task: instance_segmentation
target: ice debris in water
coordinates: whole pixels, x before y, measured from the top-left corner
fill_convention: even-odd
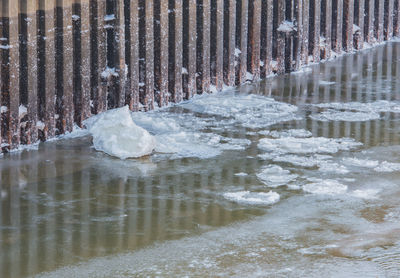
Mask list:
[[[286,138],[279,138],[275,139],[265,138],[260,140],[258,146],[260,149],[269,152],[280,155],[285,154],[322,154],[320,153],[332,154],[342,150],[350,150],[354,148],[362,145],[362,143],[357,142],[353,139],[349,138],[342,138],[334,139],[322,137],[300,138],[288,137]]]
[[[123,159],[140,157],[151,154],[156,146],[156,140],[149,132],[135,124],[131,116],[128,106],[111,110],[92,117],[83,122],[84,124],[93,137],[93,143],[96,150],[101,151],[113,156]]]
[[[189,113],[172,113],[157,111],[144,113],[140,112],[132,114],[136,123],[153,134],[156,139],[157,143],[155,151],[159,153],[172,154],[171,158],[194,157],[205,159],[217,156],[224,150],[242,150],[251,144],[251,140],[239,138],[231,138],[212,133],[201,132],[202,129],[210,126],[215,119],[208,120],[197,117]]]
[[[351,172],[343,165],[340,165],[337,163],[332,162],[328,161],[320,161],[318,167],[319,165],[319,171],[325,173],[348,174],[347,173]]]
[[[400,163],[393,163],[385,161],[380,164],[380,165],[373,169],[376,171],[379,172],[391,172],[400,171]]]
[[[243,172],[241,172],[233,174],[236,176],[240,176],[245,177],[243,176],[248,176],[248,174]]]
[[[352,193],[351,191],[351,195],[357,198],[366,199],[376,199],[378,198],[377,195],[380,191],[379,189],[360,189],[356,190],[355,189]]]
[[[322,195],[331,195],[342,194],[346,192],[347,190],[347,186],[338,182],[339,181],[333,180],[323,180],[316,182],[307,184],[302,187],[305,192],[308,192],[313,194]]]
[[[329,109],[331,110],[326,111],[313,115],[310,116],[311,119],[319,121],[336,121],[357,122],[375,120],[380,118],[379,114],[375,112],[361,112],[341,111],[333,110]]]
[[[287,121],[298,120],[299,116],[295,113],[299,110],[296,106],[281,102],[276,101],[271,98],[263,96],[251,94],[243,94],[237,93],[230,91],[232,92],[226,92],[208,95],[194,97],[193,99],[181,105],[183,108],[188,109],[194,112],[220,116],[221,117],[234,119],[234,123],[241,125],[248,128],[260,128],[269,126],[278,123]]]
[[[311,137],[312,135],[312,133],[311,132],[304,129],[292,129],[288,130],[280,131],[273,130],[275,131],[260,131],[259,134],[264,135],[270,136],[274,138],[290,137],[303,138]]]
[[[378,166],[379,165],[379,161],[373,160],[364,159],[352,158],[348,157],[350,158],[343,158],[342,161],[345,165],[358,167],[369,168],[374,168]]]
[[[396,102],[389,101],[383,100],[372,102],[368,103],[352,102],[337,103],[339,102],[333,103],[326,103],[314,104],[313,106],[320,108],[332,109],[339,110],[346,110],[364,112],[375,112],[373,113],[387,112],[400,113],[400,103]]]
[[[281,196],[277,193],[272,191],[267,192],[269,193],[260,192],[238,191],[240,192],[236,192],[224,193],[223,196],[227,199],[235,202],[253,205],[270,205],[275,203],[279,201],[280,197]]]
[[[280,186],[285,185],[294,180],[298,177],[297,175],[293,174],[292,175],[290,171],[284,169],[279,166],[275,165],[271,165],[264,168],[263,168],[261,172],[257,174],[257,177],[265,184],[270,187],[276,187]]]
[[[332,157],[330,156],[315,155],[311,156],[302,156],[287,154],[289,155],[283,155],[275,157],[272,158],[273,161],[278,162],[288,163],[296,166],[305,167],[315,167],[321,164],[322,160],[328,159]]]

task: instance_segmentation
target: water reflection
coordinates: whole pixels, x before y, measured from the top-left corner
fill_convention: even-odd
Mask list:
[[[187,158],[170,160],[148,158],[122,161],[94,151],[90,146],[90,137],[41,144],[39,150],[7,155],[0,160],[0,277],[24,277],[101,256],[135,250],[153,243],[200,233],[257,215],[264,214],[268,208],[244,206],[222,199],[221,192],[237,188],[249,189],[261,184],[254,175],[265,162],[257,158],[259,152],[256,143],[262,136],[256,133],[247,134],[248,129],[238,128],[237,130],[223,131],[224,136],[231,137],[235,134],[251,139],[253,143],[246,151],[227,151],[215,158],[203,160]],[[294,104],[300,108],[299,114],[305,119],[273,125],[272,129],[303,128],[311,131],[313,136],[334,137],[350,137],[364,144],[364,148],[399,144],[399,113],[382,113],[381,119],[363,122],[319,121],[311,119],[309,115],[319,110],[309,104],[332,102],[372,102],[378,100],[398,101],[400,89],[400,43],[389,43],[370,51],[365,51],[356,55],[347,55],[335,61],[312,66],[310,71],[268,79],[257,85],[243,86],[240,90],[273,97],[277,100]],[[280,192],[282,199],[298,193]],[[248,173],[248,176],[235,176],[240,172]]]

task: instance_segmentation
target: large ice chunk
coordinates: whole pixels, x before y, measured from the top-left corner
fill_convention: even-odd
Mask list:
[[[101,151],[121,159],[132,158],[136,158],[151,154],[156,146],[156,140],[149,132],[135,124],[131,116],[128,106],[111,110],[92,117],[83,122],[93,137],[93,143],[96,150]]]

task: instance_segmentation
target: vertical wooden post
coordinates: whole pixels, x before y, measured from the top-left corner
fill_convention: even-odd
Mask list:
[[[202,92],[210,92],[210,80],[211,76],[210,69],[210,42],[211,44],[210,38],[211,10],[211,0],[203,0],[203,18],[202,31],[203,44],[202,55],[202,64],[201,68],[202,78],[201,83],[202,81]]]
[[[256,81],[260,79],[260,43],[261,35],[260,37],[261,25],[261,0],[251,0],[252,2],[251,6],[252,10],[251,12],[252,16],[251,21],[251,28],[249,31],[249,45],[250,43],[249,51],[249,55],[251,58],[250,63],[251,67],[250,69],[253,76],[253,81]]]
[[[183,15],[182,13],[183,9],[182,0],[176,0],[175,3],[175,31],[174,29],[175,35],[175,55],[174,60],[175,58],[174,79],[175,83],[174,84],[174,97],[173,102],[179,102],[183,100],[182,76],[182,57],[183,49],[182,42],[183,36],[182,38],[183,26]]]
[[[234,0],[227,1],[229,5],[229,9],[226,11],[228,14],[227,18],[227,22],[225,22],[226,29],[225,32],[228,32],[227,36],[228,40],[226,43],[226,60],[224,70],[226,78],[225,79],[225,83],[229,86],[235,86],[235,52],[236,44],[235,46],[236,38],[236,1]]]
[[[4,41],[0,41],[0,47],[1,45],[0,52],[0,155],[2,152],[2,147],[3,141],[2,137],[3,125],[3,112],[2,110],[3,102],[2,102],[5,79],[3,76],[4,72],[4,64],[6,63],[3,63],[5,54],[5,48]],[[3,2],[0,2],[0,37],[4,37],[3,31],[4,29],[4,25],[5,23],[3,17]],[[1,170],[0,172],[0,183],[1,181]]]
[[[9,80],[8,97],[8,142],[10,149],[14,149],[18,147],[20,143],[20,121],[19,116],[20,94],[19,90],[20,90],[20,49],[19,35],[20,23],[20,6],[19,1],[9,0],[7,9],[3,11],[4,15],[9,21],[9,58],[8,62],[9,76]]]
[[[138,0],[130,0],[130,24],[129,28],[130,32],[130,67],[129,74],[130,72],[129,80],[130,84],[129,88],[130,90],[127,94],[127,98],[130,109],[134,111],[139,111],[139,18],[139,11]],[[167,33],[168,17],[166,26],[161,24],[161,30],[165,27]],[[168,1],[161,1],[161,3],[164,3],[164,7],[166,5],[168,10]],[[164,25],[165,23],[165,14],[164,16]],[[165,58],[168,59],[168,57]]]
[[[96,66],[92,68],[92,74],[96,76],[94,79],[96,84],[96,88],[94,90],[93,100],[94,104],[94,113],[96,114],[107,110],[107,85],[108,81],[107,77],[103,73],[107,67],[107,42],[105,25],[106,5],[106,0],[94,0],[96,4],[96,10],[93,11],[93,18],[97,25],[92,27],[92,35],[96,40],[92,45],[97,48],[96,57],[92,57],[95,62]]]
[[[335,52],[340,53],[341,53],[342,49],[342,33],[343,13],[343,0],[332,1],[333,4],[332,9],[333,7],[332,26],[332,45]]]
[[[308,64],[309,56],[309,19],[310,11],[309,13],[310,0],[303,0],[303,20],[301,25],[299,27],[303,29],[302,44],[301,42],[302,47],[301,54],[302,52],[302,57],[301,59],[303,64]]]
[[[389,40],[392,38],[393,34],[393,17],[394,11],[393,13],[394,7],[394,0],[387,0],[385,1],[384,14],[384,38],[385,40]]]
[[[146,8],[145,6],[146,12],[145,18],[146,30],[146,82],[145,80],[146,86],[145,100],[144,104],[146,110],[150,110],[154,109],[154,25],[153,27],[154,5],[153,0],[146,0]],[[120,12],[123,13],[123,11]]]
[[[321,4],[321,35],[322,35],[324,39],[323,48],[321,52],[322,56],[321,54],[322,59],[328,59],[331,55],[332,39],[331,41],[332,19],[332,0],[323,0]]]
[[[354,19],[355,25],[360,29],[356,30],[353,30],[354,34],[354,45],[358,50],[363,48],[364,40],[364,13],[365,1],[363,0],[355,0]]]
[[[188,77],[186,98],[189,99],[196,94],[196,41],[197,13],[196,0],[189,0],[188,15],[189,15],[188,30],[189,31],[188,36],[188,55],[187,59],[188,65],[186,66],[188,71]]]
[[[58,128],[60,133],[72,132],[73,126],[73,117],[74,113],[73,102],[73,73],[73,49],[72,17],[72,0],[64,0],[57,2],[58,9],[62,9],[62,30],[60,30],[62,33],[62,73],[58,72],[57,76],[62,79],[62,87],[58,88],[57,99],[57,110],[59,115]]]
[[[378,42],[382,42],[384,39],[384,4],[385,0],[375,0],[375,10],[374,8],[375,14],[375,36]]]
[[[366,0],[365,4],[365,31],[364,29],[365,41],[368,43],[372,43],[374,40],[374,14],[375,4],[375,0],[371,0]],[[380,1],[378,0],[376,0],[376,1]]]
[[[246,82],[247,76],[247,62],[248,48],[247,50],[248,44],[248,1],[250,0],[241,0],[241,32],[240,36],[241,40],[240,41],[240,58],[238,82],[240,84]]]
[[[160,81],[160,107],[164,106],[168,104],[168,38],[168,1],[160,0],[160,29],[161,27],[160,36],[161,34],[160,41],[160,68],[161,72]]]
[[[299,70],[299,69],[301,65],[301,54],[302,42],[303,30],[301,24],[303,20],[303,0],[294,0],[292,10],[293,8],[293,14],[296,28],[295,32],[293,54],[295,62],[295,66],[291,68],[294,70]]]
[[[216,0],[216,36],[215,40],[216,45],[215,70],[215,84],[217,91],[221,91],[223,87],[223,40],[224,36],[223,35],[224,30],[223,25],[224,15],[223,11],[224,7],[224,1],[222,0]]]
[[[286,5],[285,1],[278,0],[278,1],[274,3],[277,5],[277,40],[276,44],[277,50],[277,74],[281,74],[285,72],[285,40],[286,34],[284,31],[280,31],[279,28],[281,24],[285,21]]]
[[[115,11],[116,15],[115,30],[117,53],[117,58],[116,65],[118,74],[117,87],[118,96],[116,106],[121,107],[126,104],[126,87],[128,71],[125,58],[126,57],[125,44],[125,25],[124,4],[124,0],[116,0],[116,9]],[[151,107],[154,99],[153,80],[154,68],[148,77],[146,81],[146,97]],[[152,8],[153,6],[153,0],[148,0],[150,1],[146,1],[146,13],[150,10],[151,19],[151,23],[145,22],[148,28],[147,24],[151,24],[151,27],[147,33],[146,31],[146,48],[149,52],[153,50],[150,44],[147,44],[147,37],[150,33],[152,44],[153,28],[152,30],[153,16]],[[148,63],[152,64],[151,56],[148,60],[146,56],[146,65]],[[147,89],[153,92],[152,97],[148,95]],[[148,5],[150,7],[148,10]]]
[[[395,0],[394,5],[394,15],[393,17],[394,21],[393,32],[393,36],[400,36],[400,0]]]
[[[343,19],[343,23],[344,33],[343,32],[344,38],[344,47],[347,52],[349,52],[353,50],[353,34],[354,14],[354,0],[344,0],[343,11],[343,15],[344,15]]]
[[[262,2],[264,6],[263,9],[264,13],[262,17],[263,17],[263,24],[266,25],[265,29],[265,33],[262,33],[263,39],[265,42],[265,48],[264,67],[262,75],[267,76],[271,74],[272,72],[271,62],[272,60],[272,48],[273,40],[272,42],[273,24],[273,0],[267,0]]]
[[[28,117],[28,124],[27,129],[28,133],[27,138],[27,144],[35,143],[38,139],[38,131],[37,127],[38,115],[38,70],[38,61],[37,42],[38,35],[37,12],[39,9],[39,0],[35,0],[31,1],[27,1],[26,11],[27,17],[27,41],[28,73],[27,82],[28,80],[28,105],[27,109]]]
[[[319,62],[320,60],[320,23],[321,5],[320,0],[311,0],[311,4],[310,7],[311,9],[310,14],[310,18],[311,22],[310,23],[310,45],[311,51],[313,58],[313,62]]]

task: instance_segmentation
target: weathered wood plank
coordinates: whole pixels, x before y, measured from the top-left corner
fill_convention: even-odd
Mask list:
[[[261,0],[252,0],[251,6],[252,12],[251,10],[252,17],[250,18],[251,22],[251,27],[249,31],[249,56],[251,57],[250,64],[251,65],[250,70],[253,76],[253,81],[258,81],[260,78],[260,49],[261,37],[260,33],[261,29]]]
[[[311,0],[310,4],[310,47],[311,51],[310,51],[313,57],[313,62],[319,62],[320,60],[320,25],[321,5],[320,0]]]
[[[355,0],[354,19],[355,24],[358,29],[357,30],[353,30],[354,32],[354,45],[356,49],[361,49],[363,48],[364,40],[364,15],[365,1],[363,0]]]
[[[183,47],[182,43],[183,37],[182,38],[183,32],[183,7],[182,0],[175,0],[175,7],[174,11],[175,15],[175,55],[174,60],[175,58],[174,79],[174,83],[173,102],[179,102],[183,100],[182,76],[182,66],[183,68],[182,59]]]
[[[239,69],[238,80],[238,84],[241,84],[247,81],[247,66],[248,44],[248,1],[250,0],[241,0],[241,18],[240,49],[241,53],[240,54]]]
[[[28,68],[27,86],[28,92],[28,104],[27,111],[28,115],[27,132],[27,144],[35,143],[38,139],[38,131],[37,127],[38,115],[38,69],[38,58],[37,45],[38,31],[37,12],[39,9],[39,0],[35,0],[33,1],[27,1],[26,5],[26,9],[27,18],[26,22],[27,26],[27,46]]]
[[[216,0],[216,36],[215,40],[216,46],[216,50],[215,71],[215,81],[214,81],[217,91],[221,91],[223,87],[223,51],[224,53],[223,46],[223,42],[224,36],[223,34],[224,30],[223,25],[224,27],[223,19],[224,21],[224,15],[223,11],[224,5],[224,1],[222,0]]]
[[[393,34],[393,23],[394,17],[393,19],[394,9],[394,0],[387,0],[385,1],[384,14],[384,40],[389,40],[392,38]]]
[[[286,5],[285,1],[281,1],[279,0],[273,3],[278,6],[277,7],[277,31],[276,29],[277,35],[277,40],[276,44],[277,54],[276,61],[277,59],[277,74],[281,74],[285,72],[285,42],[286,32],[284,31],[280,31],[280,27],[283,22],[285,21]]]
[[[130,0],[130,24],[129,28],[130,34],[130,59],[129,80],[130,84],[129,88],[129,92],[127,92],[127,102],[131,110],[135,111],[139,111],[139,19],[139,11],[138,0]],[[168,1],[160,1],[166,5],[168,10]],[[165,29],[168,29],[168,24]],[[165,17],[164,19],[164,25],[165,23]]]
[[[74,120],[73,117],[74,113],[73,100],[73,75],[70,73],[73,73],[73,49],[72,6],[73,0],[63,0],[58,2],[57,1],[58,8],[63,10],[62,11],[62,72],[57,74],[62,76],[62,85],[57,94],[58,102],[57,100],[59,118],[58,125],[58,129],[60,133],[72,132]]]
[[[343,26],[344,31],[343,33],[344,39],[343,44],[344,42],[344,47],[347,52],[349,52],[353,50],[353,34],[354,14],[354,0],[344,0],[343,7],[343,17],[344,15]]]
[[[261,36],[263,36],[264,46],[264,60],[263,58],[264,65],[262,73],[262,76],[265,77],[271,74],[272,72],[272,68],[271,64],[272,60],[272,48],[273,40],[272,42],[273,30],[273,0],[267,0],[262,2],[263,8],[262,20],[262,24],[265,25],[265,30],[264,34],[262,31]]]
[[[227,37],[226,47],[224,72],[225,74],[225,83],[229,86],[235,86],[235,76],[236,72],[235,65],[235,60],[236,38],[236,0],[229,0],[225,2],[228,3],[229,7],[225,7],[225,11],[227,14],[227,22],[225,22]]]
[[[187,62],[188,62],[187,68],[188,74],[187,79],[188,77],[187,88],[186,99],[190,99],[192,97],[196,94],[196,50],[196,43],[197,38],[196,34],[197,22],[197,13],[196,0],[189,0],[188,13],[189,17],[188,24],[188,32],[189,30],[188,37],[188,58]]]
[[[375,4],[375,0],[366,0],[365,3],[365,27],[364,31],[365,41],[368,43],[372,43],[374,40],[374,14]]]
[[[6,96],[8,107],[7,122],[8,120],[8,142],[10,149],[14,149],[18,147],[20,143],[20,121],[19,117],[20,95],[19,87],[20,85],[20,64],[19,59],[20,51],[19,30],[21,25],[18,15],[20,11],[20,5],[19,1],[8,0],[8,9],[3,10],[3,14],[9,19],[9,52],[8,68],[9,72],[9,81],[8,96]],[[4,100],[4,94],[3,96],[3,102]]]
[[[343,16],[343,0],[339,0],[337,1],[333,1],[332,10],[333,8],[332,25],[332,48],[333,48],[335,52],[340,53],[342,52],[342,38]]]
[[[154,27],[153,23],[154,9],[154,5],[153,0],[146,0],[146,7],[145,5],[146,13],[146,17],[145,21],[146,27],[146,79],[145,83],[146,88],[145,99],[144,105],[146,110],[151,110],[155,108],[154,99]]]
[[[375,18],[374,20],[375,24],[374,30],[375,36],[378,42],[382,42],[384,39],[384,4],[385,0],[376,0],[375,3]]]
[[[393,18],[394,22],[393,31],[393,36],[400,36],[400,0],[395,0],[394,5],[394,13]]]

